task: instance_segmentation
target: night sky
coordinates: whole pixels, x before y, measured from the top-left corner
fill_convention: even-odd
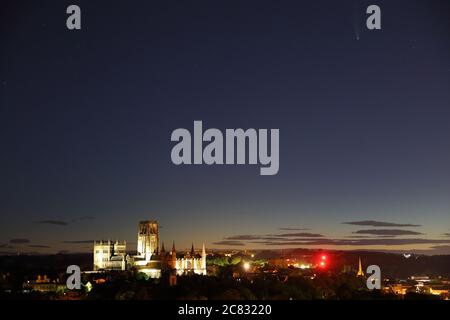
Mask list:
[[[261,1],[211,0],[181,1],[5,1],[1,4],[0,129],[0,253],[25,252],[89,251],[92,239],[127,239],[131,251],[135,246],[138,220],[156,219],[161,223],[160,238],[170,247],[173,239],[179,249],[206,243],[207,248],[271,248],[308,247],[312,248],[404,250],[429,253],[450,252],[450,3],[446,1]],[[193,120],[202,120],[204,128],[280,128],[280,170],[276,176],[259,176],[259,165],[233,166],[175,166],[170,159],[172,130],[183,127],[193,131]],[[81,6],[82,30],[69,31],[66,27],[66,7],[72,3]],[[377,4],[381,7],[382,30],[369,31],[365,26],[367,5]]]

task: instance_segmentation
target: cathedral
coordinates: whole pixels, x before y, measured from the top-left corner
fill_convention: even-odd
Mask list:
[[[191,274],[206,275],[206,252],[204,244],[200,253],[195,252],[193,244],[190,251],[182,255],[177,255],[174,242],[170,251],[165,251],[164,242],[159,248],[159,234],[157,221],[141,221],[138,226],[137,241],[137,255],[126,255],[126,242],[99,241],[95,241],[93,251],[94,255],[93,267],[94,271],[105,270],[133,270],[144,273],[151,278],[160,278],[164,272],[171,275],[180,275]]]

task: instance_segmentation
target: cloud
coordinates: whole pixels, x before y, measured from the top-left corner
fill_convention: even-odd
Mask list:
[[[450,249],[450,245],[434,245],[436,246],[431,246],[431,248],[436,249]]]
[[[17,239],[12,239],[8,242],[15,244],[21,244],[30,243],[30,240],[29,239],[19,238],[15,238]]]
[[[287,227],[282,227],[280,228],[279,229],[279,230],[286,231],[295,231],[310,230],[309,228],[303,228]]]
[[[270,246],[275,246],[294,245],[298,246],[309,245],[324,245],[347,246],[368,246],[375,245],[379,246],[384,245],[386,246],[403,245],[430,244],[435,244],[437,245],[450,243],[450,240],[426,239],[419,238],[413,239],[384,238],[383,238],[378,238],[374,239],[319,239],[303,241],[292,241],[288,242],[282,241],[266,241],[252,242],[255,243],[264,244]]]
[[[449,255],[450,253],[450,245],[436,245],[431,247],[433,251],[430,253],[435,254],[444,254]]]
[[[59,220],[41,220],[35,221],[32,223],[39,224],[57,225],[60,226],[66,226],[72,223],[74,223],[86,220],[92,220],[96,218],[92,216],[80,216],[82,217],[75,218],[70,221],[70,222]]]
[[[68,223],[64,221],[56,220],[38,220],[40,221],[35,221],[32,223],[40,224],[44,224],[57,225],[64,226],[68,225]]]
[[[260,235],[244,234],[225,237],[223,241],[214,242],[215,245],[242,246],[249,244],[268,246],[290,247],[295,246],[299,247],[310,246],[334,246],[359,247],[366,247],[369,251],[371,246],[386,246],[425,245],[435,245],[429,249],[422,249],[430,253],[448,251],[450,246],[450,239],[441,239],[407,238],[397,237],[400,236],[423,235],[423,233],[415,231],[400,229],[392,229],[365,229],[355,231],[353,235],[341,238],[327,238],[323,235],[318,233],[300,232],[282,233],[278,234]],[[418,226],[420,225],[402,224],[395,224],[386,222],[370,221],[356,221],[347,223],[358,225],[371,225],[375,224],[379,225],[398,226]],[[450,233],[446,233],[445,236],[450,236]]]
[[[365,235],[367,236],[361,235],[349,235],[351,236],[347,236],[347,238],[354,238],[359,239],[370,238],[373,236]]]
[[[93,240],[65,240],[67,241],[62,241],[62,243],[69,244],[79,244],[92,243],[95,241]]]
[[[419,227],[422,225],[410,224],[403,224],[386,222],[370,220],[362,220],[364,221],[359,221],[343,222],[343,224],[344,224],[363,226],[383,227]]]
[[[246,245],[242,242],[240,241],[226,240],[222,240],[224,241],[213,242],[214,245],[218,245],[235,246],[242,246]]]
[[[354,238],[359,239],[370,238],[374,238],[374,235],[351,235],[350,236],[346,236],[346,238]],[[379,238],[389,238],[396,237],[396,235],[375,235],[376,236]]]
[[[236,235],[234,236],[226,237],[223,239],[228,240],[248,240],[257,240],[261,239],[261,236],[255,235]]]
[[[83,216],[78,218],[72,219],[72,222],[77,222],[87,220],[92,220],[96,218],[92,216]]]
[[[279,234],[269,235],[267,236],[282,237],[324,237],[324,236],[320,234],[314,233],[302,232],[304,233],[289,233]]]
[[[397,229],[370,229],[366,230],[359,230],[353,233],[360,234],[381,235],[397,236],[400,235],[421,235],[422,233],[414,231]]]
[[[324,237],[323,235],[315,233],[302,232],[300,233],[287,233],[279,234],[257,235],[237,235],[225,237],[224,240],[250,241],[255,240],[267,240],[272,241],[270,240],[288,241],[292,239],[292,237],[305,237],[309,238]]]
[[[44,245],[40,245],[37,244],[33,245],[28,245],[28,247],[37,248],[50,248],[50,246]]]
[[[445,233],[442,235],[449,237],[450,235],[450,233]]]

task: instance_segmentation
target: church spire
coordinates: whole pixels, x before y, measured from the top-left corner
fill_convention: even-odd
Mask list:
[[[192,242],[191,250],[190,255],[191,253],[191,257],[193,257],[195,253],[194,248],[194,246]]]
[[[362,269],[361,259],[359,256],[359,265],[358,269],[357,276],[362,276],[363,278],[364,274],[364,273]]]
[[[163,254],[165,253],[164,241],[163,243],[162,241],[162,245],[160,253]]]
[[[202,247],[201,264],[201,271],[203,275],[206,275],[206,253],[205,244],[203,243]]]

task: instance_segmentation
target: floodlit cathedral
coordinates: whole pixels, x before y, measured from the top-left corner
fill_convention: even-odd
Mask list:
[[[118,241],[114,242],[107,240],[109,241],[94,241],[94,255],[93,270],[125,270],[126,266],[126,242],[120,242]]]
[[[157,221],[141,221],[138,226],[137,243],[137,255],[131,256],[126,254],[126,242],[94,241],[94,258],[93,265],[94,271],[103,270],[134,270],[145,273],[152,278],[159,278],[165,272],[174,275],[195,274],[206,275],[206,251],[203,243],[201,253],[196,253],[192,244],[191,251],[181,256],[177,256],[174,242],[171,250],[167,252],[164,247],[164,242],[159,249],[159,240],[158,225]]]

